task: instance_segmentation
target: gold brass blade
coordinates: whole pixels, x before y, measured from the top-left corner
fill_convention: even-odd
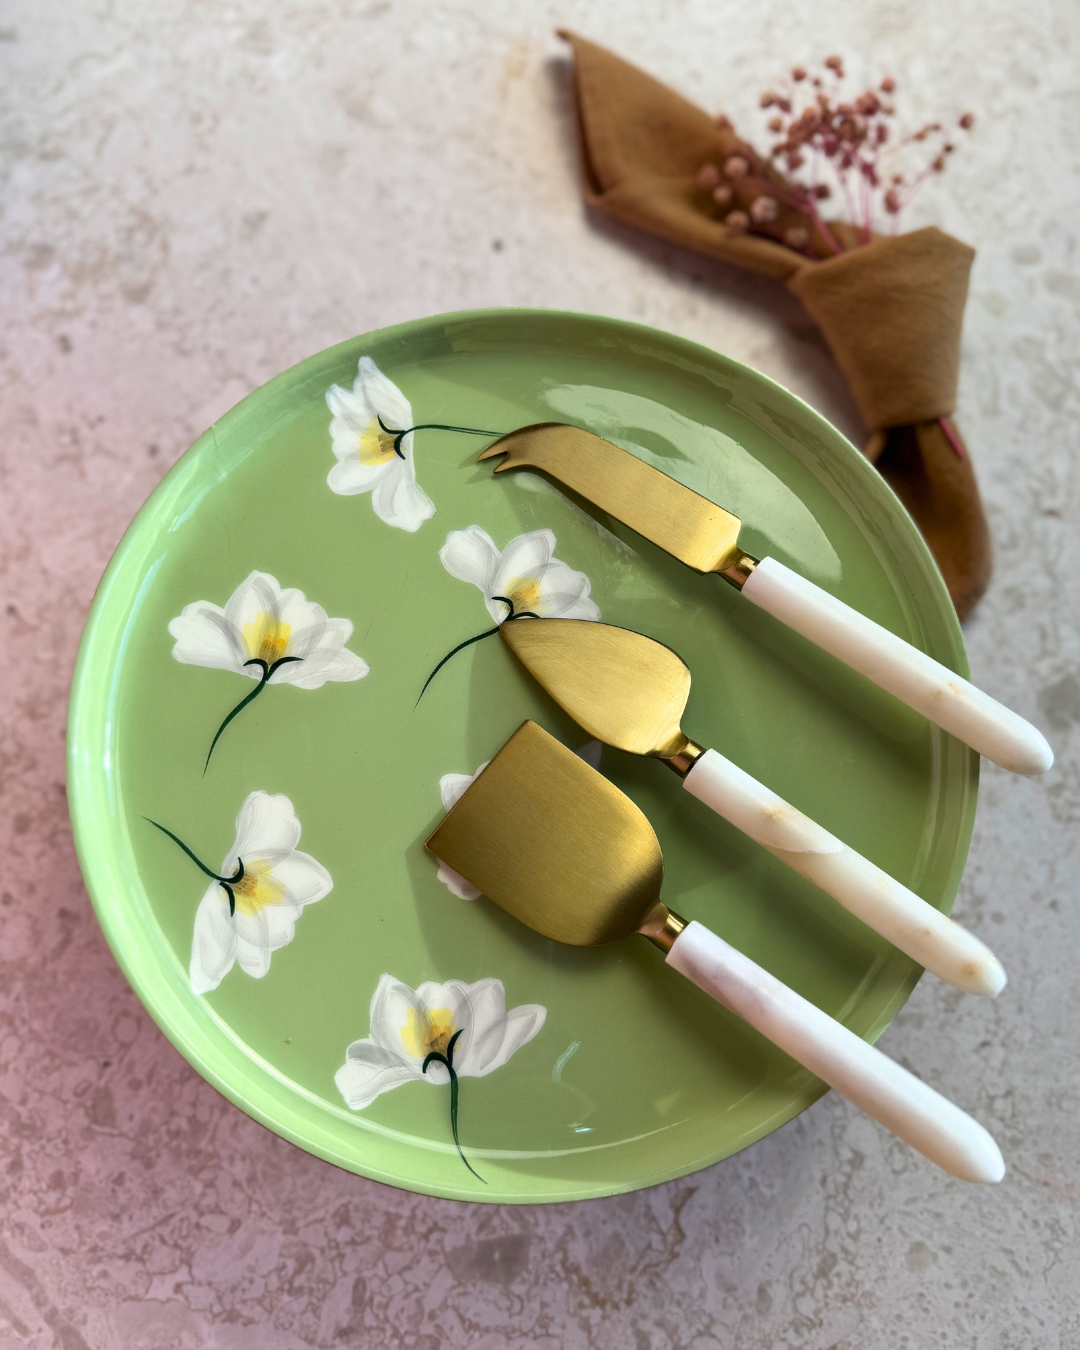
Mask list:
[[[433,854],[471,882],[504,911],[545,937],[575,946],[598,946],[635,933],[658,903],[664,871],[661,850],[649,821],[621,791],[540,727],[528,720],[503,747],[425,842]]]
[[[679,727],[691,685],[690,671],[674,651],[660,643],[632,631],[597,622],[569,619],[523,619],[503,624],[500,631],[505,642],[547,692],[590,736],[629,753],[667,758],[685,751],[690,743]]]
[[[690,567],[702,573],[720,572],[739,561],[738,536],[741,523],[738,518],[612,443],[583,429],[559,423],[545,423],[518,429],[498,439],[479,456],[480,461],[505,455],[495,472],[525,465],[545,472],[624,523]]]

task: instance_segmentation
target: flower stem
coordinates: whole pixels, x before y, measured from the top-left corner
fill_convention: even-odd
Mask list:
[[[393,447],[395,453],[404,460],[405,456],[401,448],[401,443],[405,436],[416,430],[431,429],[441,429],[454,432],[498,437],[505,433],[457,426],[445,424],[418,424],[403,430],[399,430],[386,426],[381,417],[377,415],[378,422],[383,431],[395,437]]]
[[[422,1073],[426,1074],[429,1064],[436,1061],[444,1064],[448,1071],[451,1093],[451,1104],[450,1109],[452,1133],[455,1145],[462,1161],[471,1173],[484,1184],[488,1183],[478,1174],[465,1157],[460,1145],[458,1129],[458,1111],[459,1079],[452,1062],[455,1045],[463,1033],[464,1028],[460,1028],[450,1039],[445,1055],[438,1051],[433,1051],[426,1056],[422,1066]]]
[[[245,871],[242,859],[237,859],[238,865],[237,872],[231,877],[226,878],[215,873],[204,864],[178,837],[165,827],[145,816],[144,818],[175,842],[181,849],[199,868],[206,875],[221,884],[228,896],[231,916],[235,913],[235,899],[232,887],[243,879]]]
[[[414,706],[417,706],[428,686],[438,672],[449,660],[456,653],[466,647],[482,639],[493,635],[499,631],[501,625],[468,639],[457,646],[442,659],[428,677]],[[510,598],[499,595],[493,595],[490,600],[502,602],[508,606],[509,612],[504,623],[514,619],[529,617],[536,618],[541,617],[532,611],[515,612],[514,602]]]
[[[418,705],[421,698],[439,670],[457,653],[470,645],[499,632],[499,625],[491,629],[474,636],[460,643],[441,659],[426,680],[414,707]]]
[[[244,663],[245,667],[255,665],[262,667],[262,673],[258,684],[226,717],[220,726],[212,742],[204,764],[203,776],[205,776],[214,748],[228,725],[238,714],[262,692],[277,669],[283,664],[301,661],[300,657],[282,657],[269,666],[260,658],[255,658]]]

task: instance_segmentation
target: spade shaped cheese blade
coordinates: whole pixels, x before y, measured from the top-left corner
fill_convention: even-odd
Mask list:
[[[697,922],[686,923],[658,899],[664,869],[658,841],[646,818],[616,787],[532,722],[526,722],[465,792],[427,841],[428,849],[480,889],[503,910],[545,937],[575,946],[598,946],[639,932],[665,951],[668,963],[890,1129],[955,1175],[973,1180],[997,1181],[1005,1170],[999,1149],[984,1129],[967,1114]]]
[[[635,933],[659,898],[663,875],[662,854],[653,829],[641,811],[617,788],[533,722],[527,721],[499,752],[426,841],[428,849],[516,919],[550,939],[576,946],[598,946]]]

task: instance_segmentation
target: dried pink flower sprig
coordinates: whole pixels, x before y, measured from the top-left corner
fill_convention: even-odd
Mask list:
[[[871,238],[876,217],[889,217],[895,234],[900,214],[931,175],[942,171],[956,146],[943,122],[929,122],[912,132],[899,134],[894,124],[896,80],[890,76],[853,98],[844,98],[845,69],[840,56],[829,56],[819,75],[795,65],[780,91],[769,90],[760,97],[761,108],[773,111],[766,126],[776,139],[765,157],[735,135],[729,119],[720,116],[716,126],[731,137],[720,163],[706,162],[698,172],[697,185],[708,191],[729,231],[759,233],[815,258],[840,253]],[[826,175],[833,178],[844,198],[850,229],[839,229],[823,220],[818,204],[834,194]],[[905,172],[898,157],[914,147],[926,148],[921,166]],[[967,111],[957,120],[956,127],[966,133],[974,124],[974,115]]]

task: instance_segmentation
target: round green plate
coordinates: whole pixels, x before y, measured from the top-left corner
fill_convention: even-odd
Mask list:
[[[497,1202],[562,1201],[626,1191],[688,1173],[732,1154],[786,1122],[821,1094],[823,1085],[665,966],[660,953],[636,938],[600,951],[560,948],[516,924],[483,899],[470,904],[443,884],[422,843],[442,814],[441,776],[473,773],[529,717],[577,750],[585,740],[492,635],[453,655],[417,703],[428,674],[453,647],[493,626],[482,592],[439,561],[448,533],[480,525],[500,550],[524,532],[552,530],[556,558],[586,575],[604,620],[649,634],[679,651],[694,675],[685,726],[940,908],[950,908],[963,869],[975,807],[978,757],[709,577],[698,576],[610,519],[587,514],[543,478],[475,462],[490,438],[442,429],[417,430],[412,445],[417,479],[437,511],[413,532],[377,515],[372,494],[338,495],[326,484],[333,458],[326,390],[351,385],[367,356],[411,404],[413,421],[500,432],[538,421],[572,421],[604,435],[741,516],[745,548],[776,557],[965,675],[963,638],[939,575],[911,521],[879,476],[831,425],[771,381],[710,350],[641,326],[564,312],[477,311],[417,321],[354,339],[303,362],[246,398],[195,442],[140,511],[112,560],[92,607],[75,675],[70,726],[71,802],[80,860],[101,925],[128,979],[165,1034],[208,1080],[257,1120],[319,1156],[371,1178],[434,1195]],[[915,987],[920,968],[689,796],[665,766],[604,749],[599,767],[645,810],[665,851],[667,903],[706,924],[862,1036],[876,1038]],[[260,979],[236,964],[210,993],[194,993],[188,972],[196,915],[206,890],[228,927],[225,893],[150,820],[167,828],[215,873],[233,847],[237,813],[253,791],[287,795],[303,830],[299,846],[329,872],[334,889],[306,909]],[[371,667],[365,678],[310,688],[269,684],[225,729],[204,775],[206,753],[223,718],[255,685],[240,674],[173,658],[169,622],[196,601],[221,607],[254,570],[354,625],[346,646]],[[450,1014],[405,1014],[402,990],[373,1029],[368,1007],[384,973],[414,991],[425,982],[501,980],[507,1007],[542,1006],[521,1024],[534,1034],[514,1052],[459,1065],[456,1149],[446,1069],[401,1059],[402,1047],[446,1049]],[[375,1034],[395,1086],[353,1111],[334,1082],[350,1044]],[[479,1038],[500,1013],[492,990],[461,1012]]]

